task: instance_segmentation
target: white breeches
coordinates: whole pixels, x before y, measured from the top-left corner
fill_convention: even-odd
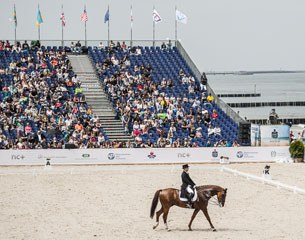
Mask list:
[[[188,185],[188,187],[186,189],[188,193],[193,194],[194,194],[194,192],[190,185]]]

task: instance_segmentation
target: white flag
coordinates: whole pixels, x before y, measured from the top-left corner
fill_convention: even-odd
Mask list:
[[[176,11],[176,20],[182,23],[187,24],[187,16],[181,12],[177,10]]]
[[[153,21],[156,23],[158,23],[162,21],[161,17],[155,9],[153,11]]]

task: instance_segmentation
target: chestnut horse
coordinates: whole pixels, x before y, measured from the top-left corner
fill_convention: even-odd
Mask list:
[[[191,226],[193,221],[200,210],[202,210],[211,227],[213,231],[217,231],[216,230],[213,225],[209,216],[207,208],[209,200],[214,196],[217,195],[218,204],[220,207],[224,207],[226,198],[227,190],[219,186],[213,185],[207,185],[203,186],[196,187],[198,197],[197,201],[193,203],[194,211],[188,226],[190,232],[192,230]],[[155,229],[159,224],[159,218],[162,213],[163,215],[163,219],[167,230],[169,230],[167,223],[167,218],[169,210],[172,206],[177,206],[183,208],[187,208],[186,202],[182,202],[179,198],[179,189],[169,188],[168,189],[164,189],[156,191],[151,206],[150,217],[153,218],[159,199],[162,205],[160,210],[156,212],[156,225],[152,228]]]

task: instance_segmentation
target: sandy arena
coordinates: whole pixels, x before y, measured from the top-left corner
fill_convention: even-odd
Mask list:
[[[225,207],[221,208],[214,205],[209,205],[209,213],[217,232],[212,232],[203,214],[198,214],[193,224],[193,233],[186,230],[193,211],[174,207],[170,211],[168,221],[170,232],[166,231],[162,221],[156,231],[151,228],[156,221],[149,218],[149,212],[152,199],[156,190],[169,187],[178,187],[182,184],[180,179],[181,165],[133,166],[52,166],[52,169],[46,170],[42,167],[0,167],[0,239],[29,239],[33,240],[56,239],[144,239],[165,239],[169,240],[186,239],[277,239],[305,239],[305,196],[282,190],[227,173],[221,172],[219,165],[193,165],[190,170],[191,175],[197,185],[210,184],[216,184],[228,188],[228,194]],[[305,164],[271,164],[271,172],[273,179],[305,189]],[[245,172],[261,175],[264,164],[233,164],[228,166]]]

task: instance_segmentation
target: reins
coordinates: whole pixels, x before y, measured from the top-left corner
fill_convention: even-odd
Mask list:
[[[209,204],[219,206],[219,204],[218,199],[214,196],[209,199],[209,201],[210,199]]]
[[[220,206],[220,205],[217,198],[216,199],[216,195],[213,196],[208,199],[208,203],[212,205]],[[206,195],[202,192],[204,192],[204,189],[198,189],[197,192],[201,194]]]

